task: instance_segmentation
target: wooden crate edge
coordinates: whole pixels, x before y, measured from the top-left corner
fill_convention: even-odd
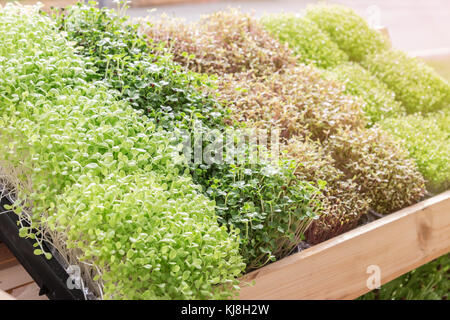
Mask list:
[[[0,300],[16,300],[15,298],[2,290],[0,290]]]
[[[381,273],[381,285],[450,251],[450,190],[441,194],[401,210],[364,226],[360,227],[301,252],[288,257],[245,275],[241,280],[241,288],[240,299],[353,299],[371,290],[366,286],[370,275],[366,269],[370,266],[379,266]],[[253,280],[255,285],[249,285]]]

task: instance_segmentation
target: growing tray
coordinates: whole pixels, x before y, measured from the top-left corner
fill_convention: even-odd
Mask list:
[[[31,239],[27,239],[19,237],[18,226],[17,227],[18,216],[13,212],[5,210],[5,205],[11,205],[12,201],[7,196],[0,199],[0,215],[0,241],[4,243],[40,288],[39,294],[45,294],[49,299],[58,300],[80,300],[84,299],[84,295],[82,291],[77,289],[68,289],[67,282],[69,276],[57,259],[53,258],[49,260],[42,255],[37,256],[33,253],[35,248],[32,245],[36,242]],[[45,249],[50,250],[43,244]]]
[[[241,280],[241,288],[240,299],[354,299],[369,291],[367,281],[371,274],[367,272],[369,266],[379,266],[381,284],[388,282],[411,270],[420,266],[450,251],[450,191],[438,195],[346,233],[245,275]],[[85,299],[80,290],[69,290],[66,285],[68,275],[56,259],[47,260],[41,256],[35,256],[33,252],[32,241],[19,238],[16,225],[17,217],[14,213],[0,214],[0,240],[4,241],[36,282],[46,293],[50,299]],[[11,203],[2,198],[0,210],[4,210],[3,206]]]

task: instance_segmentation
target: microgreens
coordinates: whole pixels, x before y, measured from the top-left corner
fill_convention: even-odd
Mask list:
[[[185,161],[172,134],[156,128],[154,122],[133,109],[126,101],[117,101],[115,92],[104,83],[91,81],[96,76],[91,61],[77,55],[67,40],[58,33],[55,23],[35,11],[9,4],[0,10],[0,66],[0,134],[3,142],[0,147],[2,168],[21,168],[23,174],[17,177],[21,183],[15,186],[15,201],[13,208],[22,219],[31,223],[30,228],[24,225],[19,235],[48,241],[72,264],[80,265],[87,285],[101,297],[108,299],[168,299],[185,299],[226,298],[236,293],[237,277],[244,267],[239,251],[239,240],[233,229],[219,226],[213,203],[202,194],[200,189],[184,171]],[[38,247],[35,254],[49,254]],[[40,231],[33,233],[31,227]]]

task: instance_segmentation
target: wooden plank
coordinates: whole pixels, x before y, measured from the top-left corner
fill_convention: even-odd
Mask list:
[[[24,268],[20,265],[16,265],[14,266],[0,270],[0,290],[7,291],[26,284],[33,282],[33,280]]]
[[[404,209],[346,233],[250,273],[242,279],[240,299],[354,299],[370,291],[366,284],[371,275],[368,268],[372,266],[378,267],[381,272],[380,276],[381,284],[387,283],[403,274],[428,262],[450,251],[450,190],[439,195]],[[247,286],[251,280],[255,280],[254,286]]]
[[[4,243],[0,243],[0,270],[3,269],[10,267],[19,263],[16,259],[15,257],[9,250]]]
[[[12,296],[1,290],[0,291],[0,300],[14,300],[16,299]]]
[[[38,285],[34,282],[33,283],[27,284],[11,290],[10,289],[8,293],[16,299],[19,300],[48,300],[47,296],[44,295],[40,296],[39,293],[40,289]]]
[[[0,289],[0,300],[48,300],[47,296],[44,295],[40,296],[39,293],[40,289],[38,285],[34,282],[30,283],[20,285],[20,286],[10,289],[6,292]],[[15,265],[18,265],[19,263],[13,254],[9,250],[4,243],[0,242],[0,270],[8,268]],[[26,281],[30,278],[25,277]],[[20,269],[20,273],[24,272]]]

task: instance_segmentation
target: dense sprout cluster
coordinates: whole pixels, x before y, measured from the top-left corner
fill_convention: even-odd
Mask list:
[[[138,299],[147,298],[162,299],[225,298],[233,295],[236,279],[244,266],[239,251],[239,241],[234,231],[219,226],[212,202],[205,197],[184,171],[185,161],[171,135],[155,128],[154,123],[134,110],[125,102],[116,102],[114,93],[101,83],[89,81],[93,75],[89,62],[75,54],[69,42],[58,33],[54,23],[33,10],[9,5],[0,10],[0,68],[0,135],[3,142],[0,147],[4,173],[9,168],[21,168],[23,174],[17,177],[2,176],[2,180],[23,181],[15,184],[13,209],[23,221],[31,222],[30,226],[23,225],[19,232],[22,237],[43,237],[54,245],[73,264],[79,264],[91,290],[106,299]],[[34,253],[52,257],[38,247]]]
[[[335,5],[317,5],[308,7],[302,17],[291,15],[268,16],[261,19],[267,29],[284,43],[288,44],[298,55],[299,61],[332,70],[325,72],[326,76],[346,84],[346,92],[355,96],[362,98],[366,106],[364,111],[368,114],[371,123],[393,116],[401,114],[404,108],[408,113],[434,111],[450,105],[450,85],[444,80],[432,69],[422,62],[400,51],[389,48],[388,41],[378,32],[370,28],[362,17],[358,16],[352,9]],[[347,62],[348,58],[342,56],[339,52],[345,52],[352,62]]]
[[[449,115],[450,85],[427,66],[395,50],[355,12],[344,7],[323,5],[308,7],[304,17],[286,14],[266,16],[259,20],[233,9],[202,17],[198,24],[167,18],[137,25],[113,11],[79,3],[53,21],[32,9],[9,5],[0,9],[0,139],[0,188],[7,188],[15,200],[11,208],[20,216],[20,235],[37,239],[35,254],[52,255],[44,250],[41,242],[50,242],[69,264],[80,264],[84,282],[101,299],[200,299],[233,297],[239,290],[237,278],[243,270],[251,270],[291,254],[302,240],[314,245],[355,227],[365,213],[388,214],[420,200],[425,192],[424,173],[428,189],[435,193],[449,188]],[[419,269],[398,280],[398,291],[387,285],[374,297],[387,294],[400,298],[415,298],[411,288],[423,287]],[[199,145],[212,154],[215,161],[198,163],[187,161],[185,150]],[[448,256],[428,266],[430,284],[445,279],[448,270],[440,271]],[[262,129],[280,139],[246,143],[246,133]],[[437,284],[425,297],[435,297],[448,287]],[[234,151],[214,150],[217,137]],[[279,146],[281,157],[274,157],[273,148]],[[404,116],[405,111],[420,114]],[[255,150],[260,157],[253,162]]]
[[[310,68],[297,67],[286,70],[281,74],[276,74],[262,82],[257,79],[252,80],[247,77],[235,83],[226,76],[220,86],[223,97],[228,101],[232,101],[232,108],[238,121],[253,123],[257,126],[266,128],[277,127],[281,129],[281,137],[288,143],[292,143],[289,139],[299,137],[320,141],[324,147],[324,151],[332,156],[335,165],[343,174],[341,180],[352,180],[360,187],[354,189],[375,211],[385,214],[413,203],[421,198],[424,192],[424,182],[414,163],[408,159],[408,155],[391,136],[378,128],[364,129],[365,123],[362,117],[360,104],[353,97],[343,94],[342,89],[331,82],[321,79],[319,74]],[[332,170],[330,176],[323,180],[334,180]],[[292,145],[289,150],[298,155]],[[358,205],[353,208],[357,213]],[[341,210],[345,210],[343,205]]]
[[[344,129],[329,138],[325,144],[326,148],[336,162],[336,166],[360,186],[359,192],[367,199],[372,209],[379,213],[384,214],[393,212],[419,201],[424,194],[424,181],[413,160],[409,158],[405,149],[401,148],[399,142],[378,127],[367,129],[350,130]]]
[[[250,167],[237,164],[220,166],[214,173],[214,182],[208,190],[207,194],[216,202],[218,214],[222,223],[239,228],[243,245],[241,251],[249,270],[261,267],[271,261],[285,257],[292,252],[303,238],[306,230],[316,216],[320,205],[321,193],[311,184],[301,181],[308,181],[305,176],[300,179],[295,174],[297,161],[282,160],[278,166],[267,162],[260,161]]]
[[[345,85],[345,92],[354,96],[361,98],[364,104],[363,109],[371,125],[385,118],[404,114],[404,108],[401,103],[395,100],[395,93],[389,89],[387,85],[381,81],[360,65],[352,62],[348,62],[339,65],[324,74],[326,78],[335,80]]]
[[[298,179],[295,175],[296,162],[284,158],[278,161],[259,159],[255,164],[250,161],[218,164],[211,165],[207,170],[195,169],[195,180],[204,187],[206,195],[215,201],[218,218],[221,224],[240,230],[241,252],[247,265],[248,270],[261,267],[270,262],[283,257],[292,252],[295,248],[312,220],[319,213],[317,209],[320,204],[317,198],[321,193],[314,183],[307,182],[316,180]],[[245,143],[237,143],[239,158],[251,159],[250,154],[255,146],[251,146]],[[262,146],[258,146],[264,155],[269,152]]]
[[[311,5],[306,8],[305,17],[316,23],[322,30],[326,32],[329,36],[338,46],[338,47],[348,55],[351,61],[361,62],[366,55],[378,52],[385,49],[389,48],[389,42],[378,32],[368,26],[367,22],[352,9],[344,6],[334,5]]]
[[[403,140],[403,142],[411,155],[415,160],[421,172],[427,181],[427,189],[431,192],[435,193],[444,191],[450,189],[450,112],[439,112],[425,116],[419,115],[411,115],[401,118],[395,118],[387,119],[381,123],[382,126]]]
[[[262,19],[267,29],[273,31],[283,41],[295,48],[299,40],[309,34],[310,20],[315,22],[319,29],[328,34],[329,38],[358,62],[343,62],[322,72],[325,78],[345,84],[345,92],[359,98],[363,105],[363,109],[371,126],[386,118],[384,128],[405,139],[411,155],[416,161],[420,170],[427,178],[427,184],[432,191],[441,190],[446,186],[445,178],[448,170],[445,166],[448,157],[445,145],[446,133],[433,124],[429,119],[422,122],[423,117],[419,115],[401,119],[394,119],[406,113],[413,113],[419,111],[423,113],[447,108],[450,104],[449,92],[450,85],[433,70],[422,62],[399,51],[388,48],[374,30],[370,29],[361,17],[350,9],[339,6],[310,6],[303,17],[287,16],[279,19]],[[308,51],[316,56],[310,57],[311,62],[322,59],[322,51]],[[351,42],[359,51],[358,55],[349,53]],[[329,41],[323,41],[325,47],[332,48]],[[357,42],[362,41],[367,45]]]
[[[409,56],[405,53],[397,50],[387,50],[377,54],[373,54],[366,57],[362,63],[369,71],[386,84],[396,94],[396,99],[404,105],[408,113],[436,111],[444,107],[450,107],[450,84],[441,77],[430,67],[420,60]]]
[[[319,197],[323,214],[312,222],[306,233],[305,237],[308,243],[313,244],[317,244],[349,230],[356,226],[360,217],[368,211],[369,207],[369,203],[361,194],[361,187],[357,185],[353,179],[347,179],[345,173],[336,167],[336,162],[320,143],[309,140],[305,140],[299,137],[292,137],[282,148],[288,157],[295,159],[302,164],[297,167],[296,174],[299,178],[315,181],[320,181],[322,185],[322,192]]]
[[[190,129],[196,119],[200,118],[202,123],[210,127],[220,126],[220,115],[222,111],[216,103],[198,89],[209,85],[208,78],[192,72],[187,72],[174,62],[157,47],[149,48],[145,36],[138,35],[138,25],[130,23],[127,17],[121,17],[113,10],[100,10],[91,5],[86,5],[79,3],[75,6],[71,7],[67,13],[59,15],[58,24],[61,30],[67,32],[67,38],[75,42],[79,53],[88,59],[95,73],[92,79],[105,81],[111,89],[116,90],[121,98],[128,101],[130,105],[137,109],[142,109],[148,117],[155,119],[159,125],[169,130],[176,128]]]
[[[233,111],[231,117],[240,122],[245,122],[249,121],[257,126],[266,128],[277,127],[281,129],[281,138],[288,139],[293,136],[302,136],[323,141],[340,127],[357,128],[365,125],[359,101],[353,97],[343,93],[343,87],[332,82],[322,79],[320,73],[312,67],[299,66],[287,69],[282,73],[278,73],[265,77],[264,81],[249,74],[240,74],[232,77],[226,76],[219,80],[219,86],[222,98]]]
[[[318,36],[323,32],[343,51],[349,56],[350,62],[343,61],[331,67],[326,62],[319,66],[328,69],[323,71],[324,78],[345,84],[345,92],[359,98],[370,127],[380,121],[382,127],[401,139],[401,143],[406,146],[410,156],[414,159],[420,172],[425,176],[427,189],[433,193],[443,191],[449,188],[449,162],[450,156],[448,136],[448,109],[450,105],[450,85],[432,69],[422,62],[402,52],[389,48],[388,42],[380,34],[369,28],[366,22],[351,9],[339,6],[318,5],[308,7],[303,17],[286,16],[282,19],[273,19],[265,24],[266,28],[295,50],[300,42],[308,59],[298,58],[302,62],[318,65],[316,61],[327,61],[322,54],[334,47],[328,40],[322,39],[325,49],[313,50],[316,41],[301,41],[305,38],[316,39],[309,32],[314,29],[310,21],[314,22],[319,29]],[[418,295],[416,285],[424,286],[421,277],[409,273],[370,297],[416,298],[420,296],[429,298],[443,295],[431,288],[422,295]],[[412,180],[399,178],[403,173],[395,174],[400,163],[388,157],[386,166],[391,166],[393,180],[388,185],[397,183],[411,187],[409,191],[417,195],[410,200],[416,201],[421,194],[421,179],[412,169],[409,173]],[[381,191],[376,202],[372,202],[371,207],[377,207],[382,212],[386,212],[395,207],[400,208],[408,202],[394,197],[392,202],[383,200],[381,196],[395,196],[393,192],[385,190]],[[371,180],[383,190],[383,185],[387,184],[386,175],[387,171],[381,170],[378,177],[367,175],[367,186],[373,185],[373,190],[380,190],[370,182]],[[433,274],[426,278],[438,288],[444,286],[439,281],[444,279],[430,267],[423,267],[423,270],[431,270]],[[392,143],[390,137],[377,137],[385,141],[385,149],[394,153],[399,142]],[[376,165],[372,157],[365,155],[364,162],[369,161],[378,168],[385,160]],[[354,163],[355,168],[364,169],[358,163]],[[346,144],[344,139],[340,144],[341,149]],[[364,135],[373,136],[368,130]],[[414,115],[404,117],[406,112]],[[403,288],[397,291],[398,284]],[[443,112],[434,113],[442,108]],[[355,147],[347,145],[346,149]],[[357,155],[362,157],[358,150]],[[359,144],[352,139],[353,143]]]
[[[349,61],[348,55],[339,48],[341,37],[350,43],[354,42],[347,37],[354,37],[370,45],[374,45],[373,39],[379,39],[377,32],[369,28],[364,20],[350,9],[338,6],[310,6],[303,16],[299,16],[291,14],[284,14],[264,16],[261,20],[267,30],[268,30],[282,42],[288,44],[298,56],[298,60],[308,65],[310,64],[326,70],[322,71],[325,78],[336,81],[345,85],[345,93],[361,98],[364,105],[363,109],[371,125],[381,119],[402,113],[403,108],[399,102],[395,100],[395,94],[389,89],[387,85],[378,79],[358,63]],[[358,54],[359,59],[351,59],[360,62],[369,52],[379,52],[385,46],[375,47]],[[357,49],[361,51],[361,43],[354,43]],[[329,29],[333,30],[329,36]],[[346,30],[343,35],[341,29]]]
[[[238,24],[244,20],[251,24],[239,34],[242,39],[253,39],[257,37],[253,33],[259,34],[262,27],[255,19],[235,11],[204,16],[202,22],[210,27],[206,31],[200,26],[194,29],[192,25],[185,25],[179,20],[172,21],[166,17],[164,22],[152,23],[146,29],[147,34],[162,41],[172,38],[174,42],[168,46],[168,50],[176,57],[191,57],[179,61],[193,70],[219,74],[218,82],[219,100],[231,110],[229,124],[237,126],[244,124],[248,127],[254,127],[268,130],[279,129],[281,138],[286,142],[291,136],[297,137],[314,135],[314,138],[325,139],[338,125],[356,127],[363,123],[359,106],[351,97],[340,95],[341,88],[323,80],[313,68],[292,66],[291,57],[282,70],[269,63],[259,60],[259,64],[248,65],[244,59],[237,68],[224,70],[219,66],[217,70],[201,58],[194,65],[190,62],[198,52],[189,50],[189,46],[178,45],[187,37],[178,30],[192,29],[198,39],[202,39],[202,43],[222,43],[230,37],[225,31],[232,32],[236,26],[229,24],[225,30],[218,27],[216,31],[211,26],[219,26],[224,18]],[[322,230],[307,233],[315,236],[315,240],[311,237],[307,240],[318,242],[325,240],[335,235],[334,229],[343,230],[340,221],[355,220],[367,210],[367,205],[357,194],[357,190],[349,188],[341,193],[349,193],[344,200],[320,196],[322,217],[332,213],[336,223],[326,231]],[[321,180],[322,175],[299,173],[299,170],[313,172],[312,161],[303,165],[302,160],[288,155],[287,157],[299,163],[296,172],[297,179],[303,179],[309,181],[320,181],[334,178],[334,171],[330,169],[330,176]],[[272,45],[270,56],[278,55],[280,44]],[[352,203],[335,211],[341,201]],[[240,52],[241,48],[227,47],[227,49]],[[236,56],[235,52],[227,52],[226,57]],[[277,43],[271,37],[267,43]],[[323,96],[320,84],[325,86]],[[322,108],[314,108],[315,104],[319,104]],[[230,14],[238,16],[233,18],[228,18]],[[332,197],[330,192],[322,190],[327,194]],[[254,44],[242,47],[254,47]],[[317,219],[311,225],[317,225]],[[357,209],[355,205],[359,205],[361,210]],[[303,76],[308,78],[302,82]],[[254,48],[255,52],[262,49]],[[302,89],[307,93],[302,95]],[[332,191],[336,194],[342,192]],[[312,154],[316,149],[311,149]],[[323,205],[326,200],[327,205]]]
[[[389,213],[419,201],[424,194],[424,179],[418,172],[415,164],[404,150],[398,147],[398,143],[385,132],[376,127],[370,129],[361,128],[356,130],[340,129],[321,144],[310,141],[303,141],[296,137],[288,141],[284,149],[290,157],[297,159],[302,165],[297,168],[297,175],[303,178],[311,180],[322,180],[326,182],[322,194],[321,202],[325,213],[317,220],[313,222],[307,233],[306,237],[310,243],[317,243],[351,229],[356,225],[360,217],[370,209],[381,214]]]
[[[392,154],[380,150],[392,150],[392,139],[386,134],[362,131],[366,124],[363,114],[361,100],[343,92],[344,87],[338,83],[324,79],[319,72],[312,67],[286,64],[284,69],[274,72],[273,64],[256,64],[249,66],[244,60],[239,67],[227,70],[196,69],[197,64],[193,65],[187,60],[180,60],[186,67],[218,74],[219,100],[231,110],[230,123],[239,124],[270,130],[279,130],[282,141],[287,147],[285,156],[299,162],[296,173],[298,177],[312,181],[325,181],[322,200],[322,216],[311,224],[308,241],[317,243],[324,240],[355,225],[360,216],[366,212],[369,206],[384,213],[390,212],[399,206],[409,204],[420,198],[423,193],[421,177],[401,150]],[[214,14],[203,18],[203,23],[209,26],[206,30],[200,26],[195,29],[197,38],[206,43],[233,38],[235,28],[239,29],[239,23],[243,20],[251,22],[245,30],[241,28],[240,37],[244,39],[253,39],[259,34],[261,26],[257,21],[237,12],[222,14]],[[169,20],[148,28],[147,33],[151,35],[164,34],[164,39],[177,39],[177,30],[184,30],[180,21],[175,22],[179,26],[175,29]],[[167,47],[174,56],[182,56],[197,55],[196,51],[190,52],[188,46],[179,46],[174,44]],[[324,175],[318,172],[323,169],[314,165],[312,159],[325,156],[326,160]],[[348,137],[357,141],[355,151],[342,143]],[[340,160],[341,153],[349,152],[352,157],[345,163],[337,163],[336,159]],[[362,192],[365,184],[383,192],[379,196],[368,191]],[[232,57],[241,52],[241,48],[228,47],[228,56]],[[224,29],[220,21],[231,14],[238,15],[232,19],[227,19],[230,23]],[[313,158],[305,160],[302,156],[305,151]],[[384,176],[377,181],[376,177],[381,169]],[[411,188],[404,189],[404,182],[411,183]],[[395,203],[394,207],[388,208],[390,200]],[[274,45],[271,50],[276,50],[280,45]],[[394,176],[390,176],[389,171],[397,172]],[[356,157],[367,157],[361,161]],[[264,45],[265,54],[269,49]],[[234,28],[231,22],[238,23]]]
[[[287,43],[298,57],[299,61],[308,64],[313,64],[318,67],[323,68],[332,68],[348,60],[347,54],[339,49],[338,45],[331,40],[326,32],[322,31],[316,23],[304,17],[300,17],[293,14],[279,14],[275,15],[266,15],[261,20],[264,27],[283,43]]]
[[[187,129],[193,136],[200,132],[204,134],[203,149],[208,147],[207,137],[211,129],[221,129],[224,121],[223,109],[213,98],[214,88],[203,84],[208,80],[206,76],[186,71],[172,61],[157,43],[146,46],[146,39],[137,34],[137,26],[130,24],[123,25],[127,20],[119,17],[112,11],[79,4],[59,19],[60,25],[67,33],[70,40],[76,41],[77,45],[82,46],[81,53],[87,57],[96,68],[96,77],[117,90],[119,97],[132,100],[132,106],[145,112],[147,116],[155,120],[157,125],[170,130]],[[259,267],[291,252],[297,244],[302,233],[316,213],[314,197],[318,190],[307,182],[291,179],[295,168],[287,160],[272,164],[268,161],[262,161],[256,165],[247,162],[236,164],[225,163],[221,164],[191,163],[190,170],[195,182],[203,187],[203,192],[217,203],[215,208],[220,223],[230,228],[240,230],[241,250],[249,269]],[[246,19],[237,19],[231,14],[218,14],[219,20],[232,21],[243,29],[247,28]],[[242,41],[255,41],[267,44],[264,37],[247,38],[243,32]],[[226,55],[234,69],[238,65],[239,58]],[[265,63],[273,58],[263,57],[259,53],[254,56]],[[246,149],[241,151],[247,160],[250,151]],[[211,29],[214,23],[203,25]],[[115,70],[112,74],[104,71],[108,69]],[[235,39],[225,41],[233,45]],[[187,55],[179,54],[183,59]],[[156,39],[149,39],[150,43]]]
[[[250,70],[257,76],[267,75],[276,72],[294,64],[296,59],[288,48],[277,41],[261,26],[257,22],[255,18],[247,14],[242,14],[234,9],[224,12],[218,12],[203,17],[196,23],[187,24],[180,20],[164,17],[158,21],[151,21],[144,31],[154,42],[164,42],[173,55],[174,60],[186,66],[191,70],[202,73],[213,74],[220,74],[245,72]]]

